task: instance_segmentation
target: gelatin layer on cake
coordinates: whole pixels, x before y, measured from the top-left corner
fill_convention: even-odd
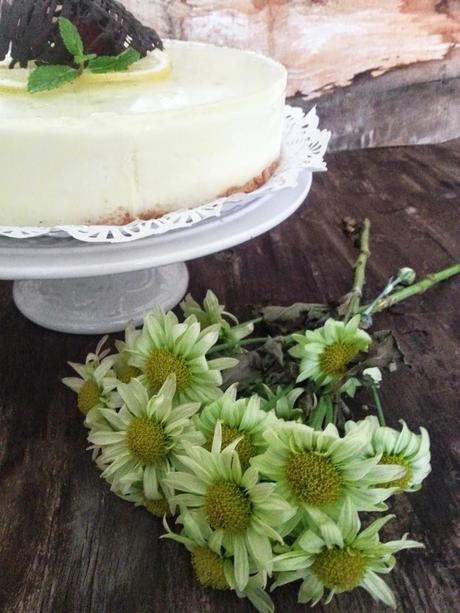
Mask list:
[[[97,223],[123,223],[132,219],[159,215],[173,210],[197,206],[240,187],[255,186],[267,178],[280,154],[286,81],[286,72],[281,65],[267,58],[248,52],[197,43],[170,41],[165,44],[173,66],[170,75],[162,80],[144,80],[102,84],[75,83],[44,94],[0,91],[0,178],[1,192],[0,225],[51,225]]]

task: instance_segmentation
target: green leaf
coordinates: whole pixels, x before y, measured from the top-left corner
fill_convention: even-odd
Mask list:
[[[84,48],[82,40],[77,29],[71,21],[63,17],[58,17],[58,24],[60,35],[65,46],[74,59],[76,64],[81,64],[84,56]]]
[[[38,67],[30,73],[27,86],[28,92],[33,93],[41,92],[57,88],[76,79],[79,75],[79,71],[68,66],[62,65],[52,65],[48,66],[40,66]]]
[[[87,67],[90,72],[100,74],[100,73],[117,72],[126,70],[132,64],[136,62],[140,59],[140,55],[135,49],[129,48],[116,56],[100,56],[89,61]]]

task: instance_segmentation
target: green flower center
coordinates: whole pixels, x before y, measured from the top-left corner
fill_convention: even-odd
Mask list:
[[[157,500],[147,499],[144,500],[144,507],[154,516],[162,518],[169,513],[169,508],[166,499],[162,498]]]
[[[148,357],[144,368],[144,372],[150,386],[157,393],[170,374],[175,374],[176,378],[176,388],[177,392],[182,391],[191,382],[192,376],[190,370],[183,359],[174,355],[170,352],[163,349],[152,351]]]
[[[132,380],[130,379],[137,377],[140,373],[139,369],[124,362],[123,362],[115,367],[116,375],[119,381],[127,384]]]
[[[323,372],[333,377],[339,377],[344,374],[349,363],[356,355],[358,351],[354,343],[348,343],[336,342],[326,347],[320,355],[319,360],[320,366]]]
[[[340,497],[342,486],[342,478],[330,459],[315,452],[310,451],[293,455],[286,464],[285,469],[285,475],[288,483],[291,490],[300,501],[315,507],[320,507],[336,501]]]
[[[363,576],[367,566],[366,561],[363,555],[360,551],[349,548],[345,549],[335,548],[331,548],[323,551],[315,557],[314,563],[311,567],[312,572],[318,577],[327,588],[345,591],[354,589],[360,582]]]
[[[167,453],[166,442],[166,437],[162,427],[154,423],[145,417],[135,417],[128,426],[126,439],[128,448],[135,459],[144,465],[155,464],[164,459]]]
[[[255,447],[254,447],[248,434],[237,429],[223,424],[222,427],[222,449],[224,449],[236,439],[242,437],[236,448],[239,458],[242,470],[244,471],[250,466],[250,460],[256,453]],[[211,449],[212,443],[212,438],[207,443],[206,448]]]
[[[225,577],[223,559],[214,552],[205,547],[199,547],[194,549],[191,555],[192,560],[192,564],[196,578],[201,585],[207,587],[220,590],[226,590],[230,588]]]
[[[79,409],[82,413],[86,415],[99,401],[101,393],[101,390],[97,383],[91,379],[85,382],[81,388],[78,394],[77,404]]]
[[[208,520],[212,528],[216,529],[220,529],[229,534],[240,534],[246,531],[249,525],[251,517],[251,504],[248,495],[236,484],[231,482],[223,481],[210,486],[207,491],[205,497],[205,512]]]
[[[402,490],[406,489],[409,484],[412,477],[413,473],[412,469],[408,461],[404,458],[400,456],[396,455],[388,455],[384,454],[381,459],[379,463],[387,465],[398,465],[405,468],[405,472],[401,478],[380,485],[387,488],[396,487]]]

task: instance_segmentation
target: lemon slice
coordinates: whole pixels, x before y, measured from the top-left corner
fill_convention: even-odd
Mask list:
[[[167,77],[171,70],[171,63],[169,57],[165,52],[158,50],[154,50],[124,71],[98,74],[89,72],[84,72],[75,83],[84,84],[94,84],[115,83],[146,80],[159,80]],[[19,92],[27,90],[27,83],[30,72],[33,68],[20,68],[8,69],[9,60],[0,62],[0,92]]]
[[[128,69],[124,71],[101,73],[92,73],[88,71],[84,72],[78,81],[81,83],[104,83],[121,82],[145,80],[159,80],[164,78],[171,72],[171,63],[169,57],[165,52],[158,50],[154,50],[134,64],[130,65]]]

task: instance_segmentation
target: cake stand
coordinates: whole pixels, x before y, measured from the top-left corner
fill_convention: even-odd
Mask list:
[[[147,313],[158,304],[166,310],[176,306],[186,292],[189,279],[188,271],[184,262],[232,247],[249,240],[275,227],[291,215],[304,201],[310,189],[312,178],[311,171],[302,170],[297,186],[262,195],[244,206],[234,208],[218,217],[207,220],[191,227],[172,231],[131,242],[115,244],[98,244],[81,242],[69,237],[55,237],[49,236],[20,239],[0,237],[0,279],[14,280],[13,295],[17,308],[30,320],[49,329],[66,333],[97,334],[121,331],[129,320],[139,325]]]

